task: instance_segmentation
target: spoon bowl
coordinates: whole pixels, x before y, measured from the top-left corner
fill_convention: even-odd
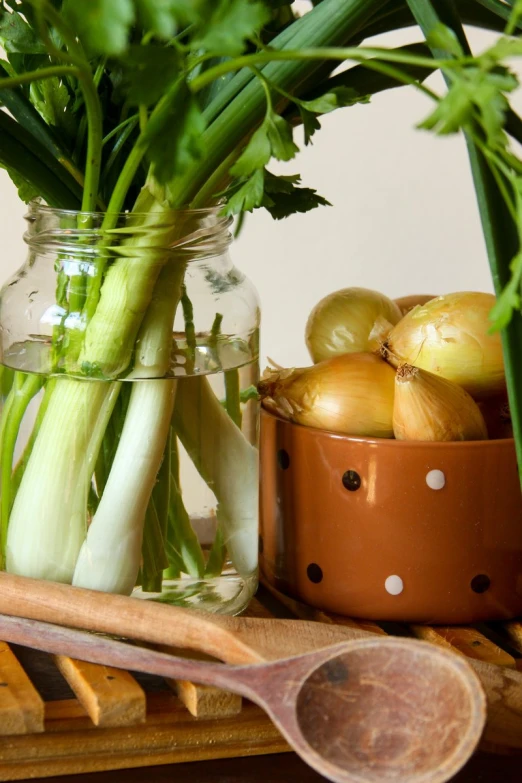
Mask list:
[[[264,709],[295,751],[318,772],[336,783],[441,783],[451,778],[469,758],[478,744],[485,724],[486,702],[479,680],[464,659],[422,641],[392,638],[372,638],[356,640],[295,657],[257,665],[233,666],[196,661],[37,621],[0,615],[0,638],[49,652],[69,655],[82,660],[225,688],[251,699]]]
[[[335,654],[306,675],[295,698],[295,715],[298,731],[291,741],[294,746],[302,742],[308,746],[307,761],[331,780],[372,783],[441,783],[454,776],[474,751],[482,733],[485,717],[485,698],[465,661],[439,649],[434,657],[432,647],[410,640],[393,639],[377,640],[368,639]]]

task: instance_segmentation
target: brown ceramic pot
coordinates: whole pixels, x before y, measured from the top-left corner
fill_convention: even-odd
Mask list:
[[[315,607],[349,616],[381,620],[436,623],[460,623],[522,616],[522,501],[513,439],[474,442],[432,443],[356,438],[296,425],[263,411],[261,429],[261,507],[260,566],[265,579],[279,590]]]

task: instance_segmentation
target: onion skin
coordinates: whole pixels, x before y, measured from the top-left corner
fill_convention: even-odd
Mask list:
[[[463,388],[452,382],[418,368],[405,364],[398,368],[395,381],[395,395],[393,413],[393,427],[396,440],[441,442],[446,441],[483,440],[489,439],[484,419],[476,402]]]
[[[258,387],[265,408],[294,423],[355,436],[390,438],[394,436],[392,422],[395,373],[392,368],[376,355],[368,353],[348,353],[319,363],[311,367],[280,371],[268,370]]]
[[[485,293],[461,292],[438,297],[411,310],[392,330],[382,349],[383,356],[395,367],[407,363],[428,371],[459,384],[476,399],[492,396],[505,391],[505,378],[500,333],[489,334],[489,314],[495,302],[495,296]]]
[[[365,288],[353,287],[340,290],[325,297],[314,307],[308,319],[305,332],[306,343],[313,362],[316,363],[342,354],[377,350],[391,330],[394,325],[398,323],[402,316],[400,309],[393,301],[381,293]]]
[[[435,298],[436,298],[436,295],[415,294],[397,298],[394,300],[401,311],[402,315],[405,315],[418,305],[423,305]]]

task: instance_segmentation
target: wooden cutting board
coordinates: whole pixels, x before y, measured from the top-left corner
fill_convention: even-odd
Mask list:
[[[24,648],[12,648],[0,643],[0,780],[5,781],[220,758],[277,753],[290,750],[261,709],[234,695],[186,682],[174,682],[79,662],[60,656],[56,658]],[[250,616],[297,618],[361,628],[371,632],[415,636],[452,649],[460,654],[505,667],[522,668],[522,624],[517,622],[462,628],[385,625],[347,619],[315,610],[262,588],[246,614]]]

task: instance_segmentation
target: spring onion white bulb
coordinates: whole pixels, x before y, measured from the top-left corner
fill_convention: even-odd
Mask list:
[[[315,306],[308,319],[305,336],[308,349],[312,359],[316,363],[341,354],[377,350],[391,329],[401,319],[401,311],[393,301],[381,293],[365,288],[353,287],[340,290],[325,297]]]
[[[505,377],[500,333],[489,334],[489,314],[495,302],[495,296],[485,293],[459,292],[435,298],[424,305],[417,306],[404,317],[392,330],[383,346],[383,352],[389,362],[395,367],[403,363],[411,364],[459,384],[475,398],[491,396],[505,390]]]
[[[87,498],[94,467],[103,435],[118,395],[120,384],[73,380],[64,378],[57,380],[12,508],[7,536],[6,555],[6,570],[24,576],[71,583],[77,558],[87,531]]]
[[[115,593],[130,594],[136,583],[140,561],[145,513],[159,468],[167,440],[175,396],[176,380],[150,380],[133,383],[127,414],[118,447],[104,491],[79,554],[72,582],[75,586]],[[122,487],[128,487],[128,491],[122,493]]]
[[[395,395],[393,411],[393,427],[396,440],[437,441],[486,440],[488,436],[485,422],[477,404],[463,388],[452,382],[431,373],[409,365],[401,365],[397,371],[395,385]]]
[[[392,368],[375,355],[368,353],[349,353],[324,361],[305,369],[278,371],[268,371],[259,385],[259,392],[267,409],[295,423],[357,436],[366,436],[388,438],[393,437],[392,421],[395,373]]]
[[[143,321],[138,339],[133,378],[145,377],[149,380],[133,381],[129,404],[118,446],[104,491],[78,558],[73,580],[74,585],[113,593],[130,594],[135,585],[140,565],[145,515],[167,442],[172,415],[177,381],[162,379],[169,369],[171,332],[185,267],[181,264],[171,263],[164,267],[157,282],[151,304]]]
[[[250,577],[255,573],[257,565],[258,543],[257,499],[258,493],[258,451],[249,442],[219,402],[205,376],[184,378],[178,387],[175,408],[175,422],[176,432],[198,471],[214,493],[218,501],[217,516],[221,526],[227,551],[236,570],[242,577]]]

